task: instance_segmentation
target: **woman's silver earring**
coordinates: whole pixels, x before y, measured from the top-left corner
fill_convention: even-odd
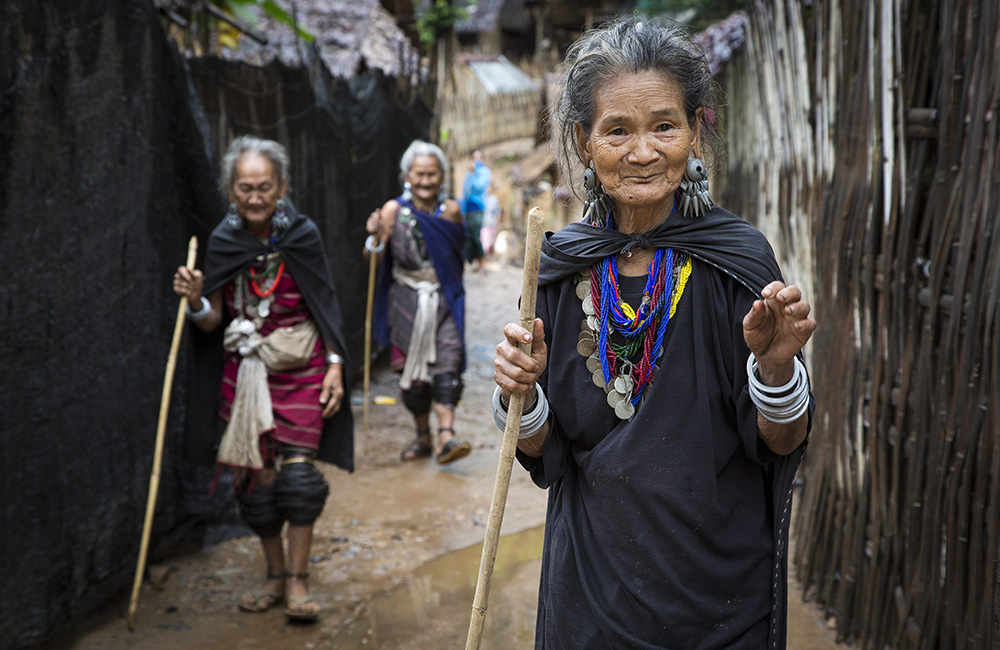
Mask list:
[[[680,192],[679,203],[685,217],[702,217],[713,207],[714,203],[708,190],[707,169],[703,161],[691,153],[688,160],[685,174],[680,183]]]
[[[599,183],[592,161],[583,171],[583,182],[587,197],[584,205],[583,220],[594,226],[604,226],[611,207],[611,201]]]
[[[278,199],[277,204],[277,211],[275,215],[272,219],[272,229],[275,235],[277,235],[286,230],[290,224],[290,219],[285,211],[286,203],[283,199]]]
[[[404,201],[408,202],[412,202],[411,184],[407,181],[408,182],[404,182],[404,189],[401,197]]]
[[[242,220],[238,213],[236,203],[230,203],[225,220],[227,224],[232,230],[236,231],[241,229],[243,225]]]
[[[438,199],[438,203],[443,203],[449,199],[449,196],[443,186],[439,192]]]

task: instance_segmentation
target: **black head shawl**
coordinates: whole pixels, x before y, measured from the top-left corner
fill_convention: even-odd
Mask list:
[[[672,248],[681,250],[700,260],[713,266],[733,277],[758,297],[764,286],[782,277],[769,244],[758,230],[742,219],[718,207],[714,207],[702,218],[685,218],[675,212],[661,225],[647,233],[632,235],[579,222],[572,223],[555,233],[547,233],[543,242],[539,281],[540,286],[554,282],[573,273],[584,271],[593,264],[613,254],[630,252],[633,248]],[[762,245],[769,254],[761,256]]]
[[[286,211],[291,223],[271,244],[262,243],[245,228],[233,230],[224,219],[211,234],[204,263],[204,294],[209,295],[229,282],[258,256],[273,251],[280,252],[292,276],[299,287],[324,340],[346,359],[343,365],[345,395],[341,408],[333,418],[325,420],[318,458],[335,464],[349,471],[353,471],[353,418],[351,413],[349,389],[351,382],[350,364],[345,343],[341,331],[341,319],[338,300],[319,230],[315,223],[308,217],[297,213],[289,202]]]

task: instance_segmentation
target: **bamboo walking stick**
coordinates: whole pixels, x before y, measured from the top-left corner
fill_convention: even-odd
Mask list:
[[[501,527],[515,454],[525,395],[512,392],[508,409],[508,417],[502,443],[475,595],[466,650],[479,650],[487,609],[488,596],[499,542]],[[540,253],[543,232],[542,225],[544,214],[538,207],[533,207],[528,215],[519,322],[521,326],[531,332],[534,324]],[[531,343],[519,343],[520,349],[530,355]]]
[[[134,623],[140,589],[145,569],[152,522],[158,490],[166,423],[179,344],[183,331],[188,300],[186,296],[180,299],[163,385],[152,469],[150,477],[148,497],[139,553],[129,606],[127,621],[129,630],[134,629]],[[188,254],[186,266],[189,270],[194,268],[197,250],[197,237],[192,237],[189,242]]]
[[[369,397],[371,366],[371,345],[374,291],[376,279],[377,255],[374,251],[369,251],[369,278],[367,298],[365,329],[364,364],[364,370],[363,391],[364,395],[363,418],[363,436],[364,453],[366,460],[368,456],[369,426],[369,415],[370,401]],[[373,234],[373,249],[378,247],[378,236]]]

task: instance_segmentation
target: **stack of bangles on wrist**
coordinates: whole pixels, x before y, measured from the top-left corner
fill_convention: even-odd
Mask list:
[[[769,421],[780,424],[793,422],[799,418],[807,411],[809,403],[809,387],[805,369],[799,358],[794,358],[794,371],[792,379],[784,385],[775,387],[766,385],[759,379],[757,361],[753,353],[748,356],[747,367],[750,397],[761,415]]]
[[[541,387],[536,384],[536,399],[534,403],[526,407],[522,413],[518,440],[529,438],[539,433],[548,420],[549,412],[549,404]],[[505,431],[507,420],[507,405],[503,404],[500,387],[498,385],[493,394],[492,402],[493,406],[494,421],[501,431]]]
[[[374,245],[375,239],[373,233],[366,238],[364,246],[370,252],[376,254],[382,252],[385,247],[385,242],[380,242],[376,248],[375,243]]]
[[[187,305],[186,312],[186,317],[192,321],[200,321],[207,317],[211,311],[211,304],[205,296],[201,296],[201,308],[197,311],[192,311],[190,303]]]

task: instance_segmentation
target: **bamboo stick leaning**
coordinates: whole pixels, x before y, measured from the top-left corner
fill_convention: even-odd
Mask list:
[[[364,401],[363,412],[363,434],[364,456],[368,457],[370,395],[371,350],[373,306],[377,264],[377,254],[369,250],[369,279],[367,297],[365,328],[364,363],[363,396]],[[373,233],[373,248],[378,248],[378,235]]]
[[[479,650],[485,621],[490,585],[495,563],[517,441],[525,395],[512,392],[508,409],[508,417],[503,437],[492,499],[466,646],[466,650]],[[530,332],[534,325],[541,243],[542,243],[544,213],[539,207],[533,207],[528,214],[527,223],[519,324]],[[525,353],[531,354],[531,343],[518,344]]]
[[[188,300],[186,296],[180,299],[164,378],[154,451],[153,464],[150,476],[149,487],[145,517],[132,591],[129,604],[127,622],[129,630],[133,630],[138,601],[139,593],[145,571],[146,562],[152,523],[158,491],[166,424],[179,345],[183,331]],[[197,251],[197,237],[190,237],[186,266],[189,270],[194,268]]]

